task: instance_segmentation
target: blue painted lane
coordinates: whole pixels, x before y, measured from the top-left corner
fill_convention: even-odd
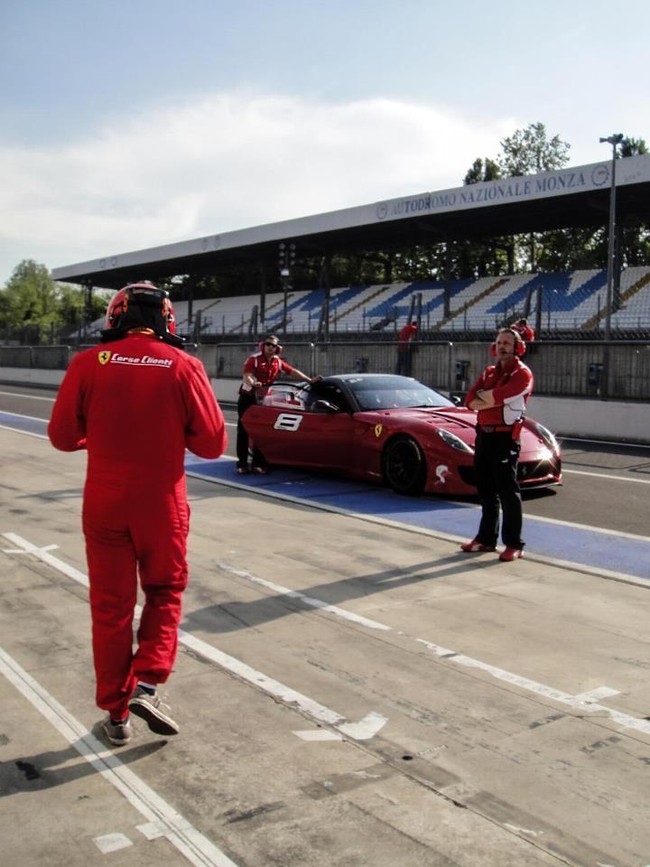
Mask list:
[[[200,461],[188,455],[185,466],[188,472],[229,484],[235,483],[245,488],[297,498],[308,504],[353,512],[423,529],[446,536],[465,539],[474,538],[481,513],[478,505],[432,497],[413,498],[400,496],[387,489],[323,476],[310,476],[296,471],[277,469],[267,476],[236,476],[234,460],[225,458],[215,461]],[[527,553],[584,567],[650,580],[650,539],[623,537],[617,533],[592,529],[526,516],[524,527]]]
[[[275,470],[268,476],[237,476],[233,459],[223,458],[216,461],[205,461],[188,454],[186,458],[186,471],[219,483],[236,484],[244,488],[293,497],[313,506],[320,506],[380,518],[400,524],[422,528],[441,535],[465,539],[473,538],[478,527],[479,509],[475,504],[449,501],[433,497],[412,498],[399,496],[386,489],[343,480],[282,469]],[[616,533],[573,526],[526,516],[524,529],[528,553],[585,567],[650,580],[650,539],[624,537]],[[47,437],[47,421],[0,411],[0,426],[42,437]]]
[[[7,412],[0,411],[0,427],[2,427],[21,432],[28,433],[43,437],[47,437],[47,421],[41,419],[29,417]]]

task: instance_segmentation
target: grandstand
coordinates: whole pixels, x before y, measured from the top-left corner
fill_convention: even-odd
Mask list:
[[[623,257],[615,257],[609,294],[604,270],[496,275],[491,278],[330,287],[325,266],[314,285],[305,282],[298,265],[279,269],[279,255],[288,242],[297,253],[296,263],[326,263],[336,256],[366,257],[463,240],[485,242],[505,236],[577,227],[601,229],[607,218],[614,179],[616,187],[616,227],[650,226],[650,153],[620,159],[614,175],[610,161],[485,182],[438,192],[429,191],[326,213],[182,241],[148,249],[125,252],[54,269],[53,279],[83,285],[88,303],[94,288],[115,288],[145,279],[180,287],[179,294],[193,291],[203,277],[226,278],[234,296],[175,303],[179,331],[197,341],[236,340],[270,330],[331,340],[336,335],[375,334],[379,340],[388,339],[412,315],[420,321],[420,333],[432,339],[474,339],[519,316],[531,318],[541,336],[603,338],[607,330],[614,339],[646,337],[649,329],[649,266],[619,271]],[[98,324],[84,328],[84,338],[96,334]]]
[[[337,335],[391,337],[413,316],[419,318],[421,334],[432,339],[477,339],[522,316],[527,316],[542,337],[592,338],[601,335],[604,326],[607,276],[604,269],[572,272],[534,273],[443,282],[434,281],[342,287],[330,290],[329,311],[329,336],[332,340]],[[267,293],[264,320],[259,314],[260,295],[197,299],[192,302],[191,322],[189,301],[174,301],[178,333],[200,342],[240,339],[266,332],[312,336],[319,334],[325,298],[323,288],[310,291],[286,292],[286,324],[284,292]],[[621,273],[620,293],[621,306],[611,317],[612,337],[632,339],[646,337],[650,329],[650,266],[628,268]],[[87,338],[95,339],[103,326],[103,320],[96,320],[87,331]],[[448,310],[445,316],[445,292],[448,300]]]
[[[421,331],[435,338],[450,334],[469,336],[483,334],[524,315],[537,325],[541,333],[591,337],[602,331],[605,311],[607,274],[604,270],[514,275],[507,277],[452,281],[448,284],[433,281],[348,287],[330,290],[330,333],[364,334],[380,331],[393,333],[403,326],[415,310],[420,319]],[[621,308],[612,315],[611,330],[619,336],[633,337],[650,331],[650,266],[625,270],[621,277]],[[297,334],[315,334],[318,330],[323,301],[323,291],[287,293],[287,325],[283,328],[284,296],[281,292],[267,295],[266,317],[257,330],[280,331]],[[211,308],[216,314],[201,317],[201,336],[245,335],[252,332],[260,296],[245,296],[236,298],[222,298]],[[176,304],[179,331],[187,333],[187,301]],[[444,315],[444,297],[447,290],[449,299],[449,316]],[[195,314],[198,305],[206,302],[194,302]]]

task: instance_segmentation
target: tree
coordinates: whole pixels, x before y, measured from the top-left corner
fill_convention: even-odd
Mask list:
[[[49,338],[66,326],[70,328],[78,327],[83,320],[84,310],[84,294],[82,290],[67,284],[59,284],[52,279],[46,266],[31,260],[24,260],[16,267],[0,293],[0,327],[5,333],[9,330],[28,332],[30,341],[36,334],[38,342]],[[96,319],[104,313],[106,304],[105,298],[93,295],[91,316]]]
[[[496,180],[501,177],[501,170],[497,162],[486,157],[484,162],[481,158],[477,158],[474,162],[472,166],[468,171],[463,181],[464,185]]]
[[[502,155],[496,160],[504,177],[518,176],[562,169],[568,163],[569,157],[570,144],[561,140],[558,134],[549,139],[544,123],[536,122],[523,129],[517,130],[513,135],[501,141]]]
[[[642,155],[648,153],[648,148],[644,139],[636,139],[628,137],[625,137],[622,141],[619,147],[618,155],[622,158],[638,155]]]
[[[56,285],[50,276],[47,267],[32,260],[24,260],[15,268],[2,293],[2,300],[0,304],[0,324],[5,327],[14,328],[34,326],[40,330],[49,328],[57,319],[57,294]]]
[[[447,244],[446,259],[446,273],[449,278],[458,278],[468,276],[480,277],[512,271],[512,240],[499,238],[485,241],[452,241]],[[500,179],[502,175],[501,168],[496,161],[486,157],[485,159],[477,158],[466,174],[462,184],[466,186]]]

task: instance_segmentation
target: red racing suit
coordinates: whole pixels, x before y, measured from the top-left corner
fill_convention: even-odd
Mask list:
[[[53,445],[64,452],[87,448],[88,458],[82,518],[88,564],[97,704],[117,720],[126,716],[129,699],[138,680],[154,685],[166,682],[175,662],[182,593],[187,583],[186,545],[190,513],[187,501],[184,456],[186,448],[202,458],[218,458],[227,445],[224,419],[201,362],[149,332],[130,332],[122,339],[86,350],[73,358],[58,392],[47,432]],[[137,636],[137,651],[133,652],[133,622],[139,577],[145,600]]]

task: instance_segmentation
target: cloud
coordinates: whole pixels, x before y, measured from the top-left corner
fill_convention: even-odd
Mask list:
[[[117,126],[99,127],[93,136],[65,146],[32,148],[0,147],[0,247],[6,251],[0,259],[0,280],[2,284],[22,258],[34,258],[50,268],[123,252],[431,190],[460,186],[463,176],[476,157],[497,156],[500,140],[518,126],[510,117],[491,122],[465,117],[445,107],[378,98],[345,103],[313,102],[304,99],[239,91],[202,96],[190,103],[157,105]]]

